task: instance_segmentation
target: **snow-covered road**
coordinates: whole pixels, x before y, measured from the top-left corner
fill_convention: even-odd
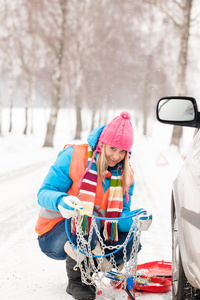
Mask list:
[[[27,164],[22,166],[21,172],[19,167],[12,171],[4,172],[0,177],[1,204],[0,217],[0,258],[1,262],[0,285],[0,298],[20,300],[29,299],[46,299],[51,300],[74,299],[65,293],[65,289],[67,281],[64,262],[52,260],[46,257],[41,253],[37,244],[37,237],[34,229],[39,209],[37,204],[36,197],[37,192],[51,164],[56,158],[57,150],[53,149],[49,150],[42,149],[37,152],[38,160],[36,154],[32,160],[30,150],[28,153]],[[132,162],[135,173],[135,182],[136,182],[133,205],[133,208],[143,207],[153,213],[153,222],[148,232],[142,232],[141,240],[143,248],[138,257],[138,263],[142,263],[150,261],[159,260],[171,261],[170,211],[170,202],[171,186],[173,179],[179,168],[181,160],[176,153],[165,153],[161,146],[153,144],[147,140],[142,139],[137,141],[133,154]],[[160,299],[171,300],[171,292],[163,294],[158,294],[136,293],[136,299]],[[124,291],[120,291],[116,299],[127,299],[127,295]],[[104,298],[101,296],[96,297],[100,300]],[[15,160],[19,159],[16,153]],[[38,165],[34,169],[33,165]]]

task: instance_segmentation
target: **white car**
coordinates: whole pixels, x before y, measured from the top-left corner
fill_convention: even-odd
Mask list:
[[[179,300],[188,299],[200,299],[200,129],[200,113],[195,99],[191,97],[165,97],[160,99],[157,105],[157,118],[160,122],[174,125],[183,126],[196,127],[196,130],[191,148],[184,161],[182,167],[173,184],[172,193],[172,203],[171,207],[172,225],[172,286],[173,299]]]

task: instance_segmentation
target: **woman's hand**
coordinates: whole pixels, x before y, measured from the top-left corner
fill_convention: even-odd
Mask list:
[[[129,232],[130,229],[133,223],[134,218],[134,214],[138,215],[139,226],[140,226],[141,231],[147,231],[150,226],[152,222],[152,214],[151,214],[147,212],[142,208],[137,209],[132,211],[126,211],[122,212],[121,217],[126,217],[131,216],[128,218],[119,220],[118,223],[118,230],[121,232]],[[131,217],[132,215],[133,217]]]
[[[140,227],[141,231],[147,231],[150,226],[152,222],[152,214],[150,214],[146,212],[142,213],[139,217],[139,219]]]
[[[83,207],[82,203],[77,197],[73,196],[66,196],[61,199],[58,205],[58,208],[63,217],[67,219],[71,218],[75,215],[76,211],[73,206],[74,204],[78,206],[81,210]]]

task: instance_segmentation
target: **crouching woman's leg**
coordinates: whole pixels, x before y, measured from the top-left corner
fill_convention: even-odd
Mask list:
[[[65,228],[65,220],[63,220],[58,223],[48,232],[38,237],[38,240],[41,251],[49,257],[56,260],[65,260],[66,258],[66,253],[64,249],[64,246],[68,239]]]
[[[59,260],[66,260],[66,270],[68,279],[68,283],[67,287],[66,292],[71,295],[78,300],[90,299],[91,300],[95,299],[96,295],[95,287],[91,285],[87,285],[82,282],[80,269],[76,267],[77,263],[73,256],[72,258],[73,250],[69,253],[65,250],[71,249],[69,242],[69,237],[76,246],[76,240],[77,236],[71,233],[71,219],[68,220],[63,220],[54,226],[54,228],[47,233],[39,237],[38,236],[39,245],[43,253],[45,253],[48,257]],[[96,247],[95,246],[96,239],[94,235],[94,239],[92,239],[92,247]],[[67,227],[69,235],[68,237],[66,232],[66,225]],[[69,245],[69,248],[66,247],[66,245]]]
[[[126,239],[128,233],[126,232],[118,232],[119,236],[119,237],[118,241],[112,241],[114,242],[109,241],[105,241],[105,243],[108,247],[110,245],[114,246],[119,245],[123,245],[123,244]],[[121,249],[114,254],[115,260],[118,267],[119,265],[121,270],[122,269],[124,261],[124,247],[121,248],[123,249]],[[126,250],[126,258],[128,262],[130,258],[130,257],[133,247],[134,247],[133,242],[134,239],[133,238],[127,243]],[[138,251],[138,253],[141,249],[141,244],[139,244]],[[107,254],[112,252],[114,251],[107,250],[106,253]]]
[[[76,259],[78,258],[81,262],[83,268],[85,267],[84,262],[85,264],[85,259],[84,261],[85,255],[81,253],[80,253],[78,249],[74,249],[72,250],[70,243],[73,243],[76,247],[77,245],[77,235],[71,233],[71,222],[70,220],[66,220],[66,226],[68,234],[69,239],[66,243],[64,247],[67,254],[66,264],[66,268],[68,277],[68,285],[66,290],[68,294],[72,295],[75,299],[79,300],[90,299],[90,300],[95,299],[96,295],[96,289],[94,285],[88,285],[81,281],[81,272],[77,265]],[[94,229],[91,240],[91,244],[90,246],[92,251],[96,246],[97,242],[97,235],[95,230]],[[100,220],[96,220],[96,222],[99,232],[101,229],[101,224]],[[84,239],[88,242],[88,235],[84,235]]]

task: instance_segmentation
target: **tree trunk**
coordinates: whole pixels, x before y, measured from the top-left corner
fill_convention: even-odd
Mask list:
[[[25,135],[27,135],[28,123],[28,104],[29,100],[28,102],[29,96],[29,84],[27,78],[25,78],[24,81],[24,86],[25,84],[24,91],[24,99],[25,115],[25,125],[23,133]]]
[[[47,127],[47,131],[44,146],[42,147],[53,147],[53,139],[55,131],[56,124],[58,113],[58,109],[59,111],[58,105],[55,103],[51,108],[50,118]]]
[[[13,79],[12,62],[11,58],[9,58],[8,67],[8,78],[9,84],[8,82],[9,86],[9,102],[10,116],[9,131],[11,134],[13,127],[12,121],[13,109]]]
[[[25,125],[23,133],[25,135],[27,135],[28,123],[28,107],[25,107]]]
[[[2,133],[2,101],[1,92],[0,95],[0,136]]]
[[[150,92],[150,84],[152,73],[151,75],[152,63],[152,54],[149,54],[147,58],[147,63],[144,86],[144,90],[143,105],[143,135],[146,136],[147,136],[148,132],[147,133],[148,119],[149,114],[151,97]]]
[[[57,120],[58,113],[60,106],[60,100],[61,94],[60,96],[61,88],[61,67],[62,63],[60,58],[58,61],[57,59],[57,65],[54,72],[53,81],[53,89],[52,102],[50,116],[49,121],[47,125],[47,130],[45,140],[43,147],[53,147],[53,142],[55,131]]]
[[[186,76],[187,60],[188,50],[189,34],[191,18],[191,14],[192,4],[193,0],[187,1],[189,0],[185,0],[185,7],[183,10],[183,18],[184,22],[182,27],[181,28],[181,40],[179,58],[178,63],[177,84],[177,95],[178,95],[182,96],[186,94]],[[183,131],[182,127],[180,127],[174,126],[171,141],[171,145],[180,146],[180,142],[182,135]]]
[[[81,95],[81,87],[84,75],[84,71],[80,62],[78,62],[77,73],[75,85],[75,101],[76,119],[76,130],[74,139],[81,139],[82,125],[82,116],[81,118],[82,103],[80,93]]]
[[[94,109],[92,109],[92,118],[91,127],[91,131],[94,130],[94,126],[95,120],[96,110]]]
[[[180,143],[180,140],[182,136],[183,130],[182,126],[175,126],[174,125],[173,130],[171,141],[171,145],[175,145],[175,146],[179,147]]]
[[[75,100],[76,106],[76,126],[75,139],[81,139],[82,125],[81,111],[82,109],[81,105],[81,101],[79,100],[79,96],[77,95]]]
[[[36,94],[36,89],[35,85],[36,79],[35,69],[34,67],[33,74],[31,74],[31,95],[30,100],[31,104],[30,102],[31,114],[31,134],[33,134],[34,129],[33,131],[34,117],[34,109]]]
[[[62,21],[61,28],[59,28],[60,34],[58,40],[58,44],[56,49],[55,47],[55,66],[54,73],[52,78],[53,82],[53,88],[52,103],[50,117],[49,121],[47,125],[47,130],[45,140],[43,147],[53,147],[53,142],[55,131],[57,120],[58,113],[60,106],[61,95],[62,73],[62,65],[63,57],[65,34],[66,9],[67,0],[60,0],[61,11],[62,15]]]

